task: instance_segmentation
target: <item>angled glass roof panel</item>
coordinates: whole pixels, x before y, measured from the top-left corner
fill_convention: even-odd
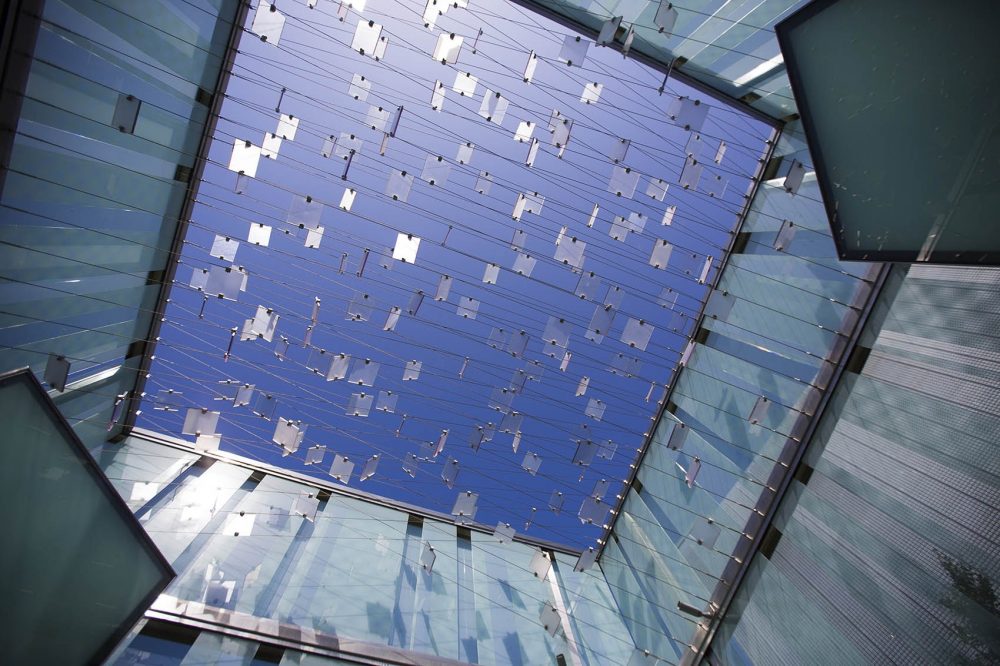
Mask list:
[[[1000,242],[993,219],[1000,197],[996,184],[1000,171],[994,157],[999,147],[994,118],[1000,99],[994,64],[1000,57],[996,36],[1000,10],[994,2],[980,2],[960,8],[940,3],[904,3],[898,6],[844,0],[813,3],[782,22],[777,29],[784,65],[788,69],[809,148],[808,155],[788,155],[776,173],[789,193],[798,193],[806,178],[817,181],[840,259],[852,260],[983,264],[1000,265]],[[852,48],[843,49],[834,36],[849,29]],[[867,95],[837,95],[846,85]],[[836,57],[837,67],[827,66],[831,57]]]
[[[0,408],[10,446],[3,446],[0,458],[5,472],[0,495],[7,506],[15,507],[4,520],[8,546],[0,557],[5,573],[4,602],[12,605],[5,616],[4,661],[22,664],[63,663],[103,663],[118,642],[174,576],[172,568],[148,536],[130,509],[31,373],[25,370],[0,375]],[[154,489],[137,483],[131,488],[133,501],[151,494]]]

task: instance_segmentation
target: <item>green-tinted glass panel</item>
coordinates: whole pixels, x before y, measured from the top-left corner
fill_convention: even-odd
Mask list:
[[[1000,235],[996,233],[995,212],[1000,204],[1000,193],[995,186],[1000,170],[995,157],[1000,149],[1000,135],[996,131],[996,115],[1000,105],[1000,87],[995,64],[1000,58],[996,29],[1000,22],[1000,5],[990,0],[972,0],[956,5],[929,0],[827,0],[812,3],[776,28],[841,258],[853,259],[992,264],[1000,263]]]
[[[931,663],[994,664],[1000,657],[996,629],[1000,607],[1000,558],[995,527],[1000,498],[1000,455],[996,446],[1000,430],[995,334],[1000,308],[1000,270],[968,267],[916,266],[891,271],[860,339],[871,349],[863,363],[854,364],[835,389],[805,454],[804,463],[777,510],[774,524],[781,533],[768,550],[754,558],[712,644],[719,664],[796,664],[822,661],[823,655],[837,654],[838,663]]]
[[[173,573],[99,469],[56,411],[35,380],[23,371],[0,379],[0,412],[6,431],[0,454],[0,508],[7,546],[0,550],[0,599],[4,599],[0,624],[0,662],[14,664],[81,663],[106,655]]]

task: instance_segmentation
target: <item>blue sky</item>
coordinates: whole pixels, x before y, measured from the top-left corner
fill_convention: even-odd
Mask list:
[[[519,532],[578,546],[591,545],[601,529],[581,523],[576,513],[602,479],[609,481],[604,497],[612,506],[686,340],[675,328],[689,326],[706,288],[696,283],[708,256],[718,256],[735,221],[767,130],[762,125],[671,80],[660,95],[663,75],[590,42],[585,60],[570,67],[558,58],[568,31],[507,2],[482,2],[447,10],[430,29],[423,26],[423,3],[373,0],[338,19],[338,3],[321,0],[313,10],[302,3],[279,5],[285,21],[278,44],[244,34],[192,219],[138,424],[180,435],[188,407],[218,410],[222,449],[326,478],[336,453],[356,464],[348,485],[448,514],[460,492],[479,493],[477,523],[508,522]],[[285,138],[273,159],[261,157],[254,178],[240,179],[228,168],[236,140],[261,146],[267,132],[277,131],[281,113],[297,119],[294,138]],[[191,286],[193,274],[241,266],[249,277],[235,300],[208,297]],[[277,406],[270,420],[222,398],[231,390],[223,381],[255,385],[254,397],[272,395]],[[709,111],[697,137],[666,116],[681,94],[699,100]],[[230,339],[261,306],[279,316],[272,341]],[[379,61],[350,49],[359,23],[380,25],[388,46]],[[307,425],[300,448],[287,456],[272,440],[279,417]],[[554,110],[574,122],[562,158],[548,126]],[[699,185],[686,191],[679,183],[688,153],[695,152],[704,168]],[[607,191],[616,167],[640,174],[634,194]],[[489,121],[479,113],[487,90],[509,102],[503,119]],[[391,259],[399,234],[421,239],[414,263]],[[387,182],[405,172],[413,180],[406,202],[387,197]],[[464,39],[455,64],[431,58],[441,36],[448,45]],[[330,137],[357,150],[350,160],[322,155]],[[331,356],[351,356],[345,379],[327,381]],[[523,121],[539,143],[533,166],[524,164],[532,144],[514,139]],[[614,318],[599,342],[586,336],[594,315]],[[574,464],[580,439],[596,442],[588,465]],[[271,227],[267,247],[247,242],[253,225]],[[358,476],[365,461],[379,454],[378,473],[362,483]],[[355,370],[370,373],[378,364],[372,387],[348,383]],[[348,415],[348,406],[374,396],[368,417]],[[396,395],[394,412],[377,411],[380,391]],[[543,203],[512,219],[520,195]],[[400,106],[404,108],[383,156],[378,149]],[[651,266],[656,246],[671,249],[666,266]],[[157,394],[173,389],[176,411],[165,411]],[[306,467],[307,450],[325,446],[322,462]],[[530,452],[542,459],[534,476],[521,467]],[[462,298],[477,302],[475,318],[459,315]],[[440,475],[457,460],[458,476],[450,489]],[[478,79],[474,93],[459,95],[455,82],[469,84],[468,74]],[[595,103],[582,102],[588,83],[602,86]],[[548,509],[553,490],[564,494],[561,513]],[[531,51],[538,57],[532,79],[523,81]],[[422,178],[428,159],[436,169],[434,186]],[[488,194],[477,192],[484,170],[493,180]],[[447,298],[435,300],[444,275],[451,279]],[[339,210],[347,189],[355,191],[350,211]],[[619,165],[613,162],[623,138],[631,142]],[[405,370],[420,362],[419,378],[403,381]],[[582,270],[556,260],[574,260],[584,245]],[[419,458],[411,476],[403,469],[409,453]],[[289,344],[282,360],[274,354],[283,336]],[[470,444],[492,429],[496,432],[475,450]],[[709,197],[706,190],[723,184],[721,197]]]

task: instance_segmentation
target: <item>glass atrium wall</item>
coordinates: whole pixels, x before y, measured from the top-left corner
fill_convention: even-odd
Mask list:
[[[773,118],[784,119],[797,113],[795,103],[773,28],[779,22],[807,3],[806,0],[740,1],[714,0],[689,0],[677,3],[638,0],[613,0],[599,3],[580,0],[519,0],[525,5],[543,10],[578,24],[596,33],[610,21],[620,21],[615,33],[618,46],[630,42],[630,52],[664,64],[671,63],[674,72],[730,98],[741,101]]]
[[[672,664],[691,656],[690,645],[709,623],[678,609],[678,602],[709,613],[729,597],[748,534],[763,542],[714,639],[710,663],[810,663],[820,654],[835,654],[841,663],[989,663],[997,660],[997,442],[1000,437],[997,271],[946,267],[894,269],[817,427],[811,420],[844,359],[881,267],[838,262],[815,182],[808,173],[794,194],[778,176],[797,160],[810,169],[799,127],[787,125],[747,216],[646,453],[596,569],[573,572],[574,555],[552,551],[547,561],[531,543],[500,543],[491,534],[331,490],[317,482],[133,435],[122,445],[101,444],[117,395],[133,387],[226,45],[237,0],[195,3],[49,0],[45,9],[3,195],[0,234],[0,369],[27,365],[41,374],[51,353],[71,361],[68,390],[56,399],[180,576],[151,612],[177,626],[198,625],[219,631],[187,632],[174,663],[227,654],[242,663],[275,663],[274,652],[224,633],[238,629],[297,643],[278,657],[279,663],[306,663],[331,645],[402,659],[405,650],[483,664],[524,663],[625,664],[633,657],[633,642]],[[599,16],[574,3],[543,1],[538,4],[596,30],[614,15],[636,25],[632,51],[674,66],[676,71],[781,119],[795,110],[770,27],[804,2],[687,2],[662,34],[655,13],[668,3],[611,2]],[[768,532],[754,532],[810,428],[813,440]],[[155,654],[149,641],[167,641],[146,625],[137,628],[125,649]],[[542,617],[562,617],[561,635],[548,635]],[[431,573],[420,566],[428,542],[435,547]],[[532,562],[547,569],[547,578],[533,575]]]
[[[100,464],[179,575],[152,609],[175,621],[214,623],[224,629],[248,629],[272,636],[295,636],[305,647],[339,645],[344,651],[399,659],[404,650],[478,664],[553,664],[561,654],[568,664],[624,664],[634,650],[608,585],[597,566],[582,572],[573,571],[578,555],[521,542],[501,542],[490,532],[411,512],[364,496],[347,494],[317,481],[255,466],[247,460],[200,457],[187,445],[154,440],[140,433],[96,451]]]
[[[0,204],[0,370],[28,366],[41,376],[51,353],[69,362],[66,392],[53,396],[84,441],[106,437],[117,395],[133,389],[165,275],[169,274],[168,262],[237,9],[237,0],[198,3],[47,0],[44,4]]]
[[[219,633],[156,621],[143,620],[134,629],[130,636],[106,663],[111,664],[121,664],[154,663],[161,666],[176,664],[186,666],[213,664],[229,664],[245,666],[264,666],[275,664],[282,666],[333,666],[345,664],[358,664],[358,661],[341,659],[327,654],[308,653],[247,638],[239,638]]]
[[[675,381],[665,413],[659,421],[603,551],[601,563],[638,647],[674,664],[688,654],[700,618],[678,609],[678,602],[709,614],[724,601],[740,563],[788,468],[853,333],[881,266],[838,262],[814,176],[808,173],[799,188],[782,177],[761,182],[688,351],[685,366]],[[809,163],[794,130],[778,143],[765,174],[794,159]]]
[[[836,654],[838,663],[973,664],[996,663],[1000,656],[998,589],[1000,585],[997,520],[1000,510],[1000,402],[1000,359],[996,337],[1000,314],[1000,270],[950,267],[894,267],[860,342],[867,359],[860,371],[847,373],[836,389],[798,473],[776,515],[770,554],[755,559],[715,639],[713,664],[799,664],[814,660],[816,654]]]

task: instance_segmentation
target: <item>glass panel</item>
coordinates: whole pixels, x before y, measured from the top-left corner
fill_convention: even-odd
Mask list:
[[[866,260],[993,264],[1000,262],[1000,242],[987,219],[1000,203],[1000,193],[988,185],[998,177],[997,166],[972,166],[997,150],[996,132],[979,111],[1000,104],[1000,92],[992,84],[995,75],[988,63],[1000,57],[991,22],[1000,18],[992,5],[988,13],[956,12],[943,4],[906,5],[899,11],[855,0],[844,0],[800,12],[782,24],[779,38],[813,156],[815,170],[794,159],[782,160],[787,169],[784,187],[795,194],[805,178],[818,179],[840,258]],[[900,52],[918,53],[931,39],[944,58],[910,58],[895,66]],[[849,26],[858,48],[845,49],[831,68],[827,57],[843,48],[837,37]],[[831,89],[871,90],[869,97],[830,95]],[[950,62],[970,63],[961,76],[954,76]],[[975,104],[955,104],[954,100],[974,100]],[[907,154],[905,161],[886,157]]]
[[[441,275],[435,296],[435,301],[446,301],[450,292],[453,280],[449,275]]]
[[[395,200],[407,201],[413,182],[413,175],[409,174],[405,171],[393,171],[390,175],[386,188],[385,194]]]
[[[380,131],[385,131],[388,122],[390,117],[390,111],[384,107],[372,105],[370,106],[366,116],[365,124],[373,130]]]
[[[531,255],[518,253],[516,257],[512,270],[516,273],[526,277],[530,277],[534,269],[537,260],[533,257]]]
[[[611,178],[608,186],[607,191],[620,197],[632,198],[639,180],[639,173],[627,167],[615,166],[613,168]]]
[[[492,175],[485,171],[481,171],[477,180],[475,187],[476,191],[480,194],[485,195],[489,194],[492,185],[493,179]]]
[[[80,443],[63,422],[31,374],[7,375],[0,383],[0,403],[7,433],[17,445],[3,446],[2,489],[5,505],[19,507],[6,518],[6,533],[19,547],[1,549],[0,566],[18,584],[5,586],[5,600],[17,609],[6,618],[4,654],[14,663],[100,662],[124,632],[172,577],[170,569]],[[53,625],[62,629],[52,633]]]
[[[136,123],[141,105],[141,101],[131,95],[120,94],[115,108],[112,120],[112,126],[123,132],[130,134],[134,132]]]
[[[660,269],[666,269],[672,253],[673,246],[665,240],[661,239],[655,242],[649,260],[649,264],[655,268]]]
[[[375,51],[378,46],[382,31],[382,26],[371,21],[360,20],[357,25],[351,46],[352,49],[357,51],[363,55],[368,55],[375,58]]]
[[[586,248],[586,243],[573,236],[572,238],[566,238],[557,245],[554,257],[556,261],[577,269],[582,268],[585,259],[584,252]]]
[[[366,77],[360,74],[354,74],[351,81],[348,93],[354,99],[363,102],[367,101],[371,88],[371,82],[366,79]]]
[[[695,132],[700,132],[707,116],[708,110],[708,105],[704,104],[698,99],[693,99],[686,97],[679,97],[670,107],[666,114],[679,125],[688,130]]]
[[[355,358],[348,381],[349,383],[361,386],[373,386],[379,370],[380,363],[367,359]]]
[[[509,106],[509,101],[501,95],[501,93],[486,89],[481,106],[479,110],[479,115],[486,119],[488,122],[492,122],[498,125],[502,123],[504,117]]]
[[[531,139],[535,128],[535,123],[530,121],[520,121],[514,135],[515,141],[522,142],[526,142]]]
[[[664,180],[657,178],[650,180],[645,193],[654,200],[662,202],[665,198],[669,186]],[[669,224],[669,222],[664,222],[664,224]]]
[[[597,344],[601,343],[608,332],[615,317],[615,310],[609,307],[598,305],[595,309],[589,324],[585,337]]]
[[[478,82],[478,78],[467,72],[456,72],[456,77],[453,86],[453,90],[463,96],[474,96]]]
[[[255,12],[251,31],[260,37],[263,41],[267,41],[276,45],[279,43],[285,20],[284,15],[278,11],[275,5],[265,2],[259,2],[257,9]]]
[[[621,341],[633,348],[636,348],[644,352],[655,328],[643,320],[629,318],[623,331]]]
[[[426,159],[421,178],[433,186],[445,186],[451,170],[451,165],[440,156],[429,155]]]
[[[443,64],[453,64],[457,62],[464,38],[453,33],[442,33],[438,39],[432,57],[435,60],[439,61]]]
[[[538,58],[534,51],[530,51],[528,58],[523,74],[523,81],[526,83],[530,83],[534,75],[535,70],[537,66]]]
[[[334,459],[329,471],[329,475],[342,483],[348,484],[355,466],[354,462],[345,456],[339,454],[335,454]]]
[[[479,307],[479,301],[462,295],[459,299],[457,314],[464,318],[475,319],[477,315]]]
[[[455,160],[460,164],[468,164],[472,158],[475,146],[471,142],[467,142],[459,145],[458,150]]]
[[[578,35],[566,35],[559,53],[559,60],[566,62],[568,66],[573,66],[582,67],[585,60],[590,43]]]
[[[580,101],[586,104],[595,104],[599,101],[601,93],[603,89],[603,84],[595,82],[591,83],[588,82],[585,86],[581,96]]]

